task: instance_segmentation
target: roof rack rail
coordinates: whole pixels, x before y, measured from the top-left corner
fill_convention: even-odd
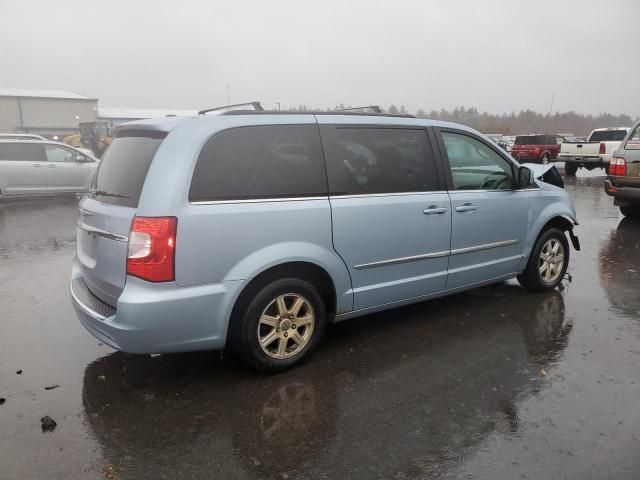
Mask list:
[[[357,116],[371,116],[386,117],[409,118],[417,118],[413,115],[409,114],[370,113],[362,112],[327,111],[291,111],[265,110],[261,111],[245,110],[230,110],[223,113],[223,115],[259,115],[263,114],[270,115],[334,115]]]
[[[210,108],[198,111],[198,115],[203,115],[210,112],[216,111],[220,111],[234,108],[239,107],[252,106],[255,111],[264,111],[264,109],[259,101],[248,102],[228,105]]]
[[[363,113],[367,113],[367,110],[371,110],[375,113],[379,114],[383,114],[385,113],[381,107],[377,105],[367,105],[369,106],[350,107],[346,108],[336,109],[333,111],[340,112],[344,112]]]

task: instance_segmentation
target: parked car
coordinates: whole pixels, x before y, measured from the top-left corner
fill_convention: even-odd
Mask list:
[[[608,176],[605,182],[605,189],[606,193],[614,198],[614,205],[618,206],[622,214],[629,217],[640,218],[640,122],[637,122],[629,131],[620,144],[620,147],[614,152],[608,172]]]
[[[557,158],[563,138],[558,136],[545,134],[543,135],[534,134],[532,135],[520,135],[516,136],[515,140],[510,152],[512,157],[521,163],[526,162],[532,162],[546,164]]]
[[[0,133],[0,140],[47,140],[46,138],[39,135],[31,134],[8,133]]]
[[[575,175],[578,169],[583,167],[589,170],[596,168],[602,168],[608,173],[610,161],[613,153],[618,147],[629,130],[627,127],[617,127],[613,128],[602,128],[593,130],[590,135],[587,142],[577,141],[566,141],[562,143],[558,160],[565,162],[565,173],[570,176]]]
[[[88,189],[97,164],[96,159],[73,148],[58,142],[38,140],[10,140],[0,139],[0,196],[22,194],[31,194],[73,192],[82,192]]]
[[[520,166],[490,140],[465,126],[400,116],[322,113],[232,112],[219,115],[139,121],[115,127],[115,138],[100,164],[89,192],[80,202],[77,235],[77,253],[73,261],[70,289],[76,313],[87,330],[106,344],[130,353],[159,353],[223,348],[227,343],[249,363],[260,370],[281,370],[302,361],[317,345],[327,324],[445,295],[515,277],[530,290],[548,290],[558,286],[565,274],[569,259],[568,233],[575,248],[580,248],[574,233],[575,211],[554,166]]]

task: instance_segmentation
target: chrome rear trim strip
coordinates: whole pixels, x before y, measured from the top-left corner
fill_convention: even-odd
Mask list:
[[[510,240],[481,245],[456,249],[451,250],[451,255],[456,255],[468,253],[490,249],[495,248],[517,244],[519,240]]]
[[[113,240],[123,242],[128,242],[128,237],[110,232],[90,226],[78,219],[77,224],[78,228],[88,233],[92,234]]]
[[[411,262],[418,261],[426,259],[445,257],[449,255],[449,251],[443,251],[441,252],[437,252],[413,256],[397,258],[393,259],[369,263],[357,265],[352,268],[360,270],[378,267]]]
[[[222,200],[200,201],[190,201],[190,205],[207,205],[230,204],[257,203],[289,202],[298,201],[307,201],[328,200],[329,196],[309,196],[307,197],[294,197],[272,198],[239,199],[235,200]]]

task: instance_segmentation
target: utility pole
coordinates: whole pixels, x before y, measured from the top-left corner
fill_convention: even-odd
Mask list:
[[[553,113],[553,109],[555,93],[553,91],[551,99],[551,101],[550,111],[549,112],[551,116]]]
[[[278,106],[278,111],[282,110],[281,109],[281,105],[280,102],[276,102],[276,103]]]

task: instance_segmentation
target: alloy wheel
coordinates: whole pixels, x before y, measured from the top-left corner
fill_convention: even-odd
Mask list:
[[[290,293],[281,295],[271,301],[262,313],[258,323],[257,335],[259,344],[265,354],[273,358],[280,359],[287,359],[299,353],[309,342],[312,336],[315,325],[315,316],[310,301],[298,294]]]
[[[539,259],[539,273],[544,282],[548,284],[555,282],[563,271],[565,254],[563,245],[557,238],[550,238],[544,245],[541,251]]]

